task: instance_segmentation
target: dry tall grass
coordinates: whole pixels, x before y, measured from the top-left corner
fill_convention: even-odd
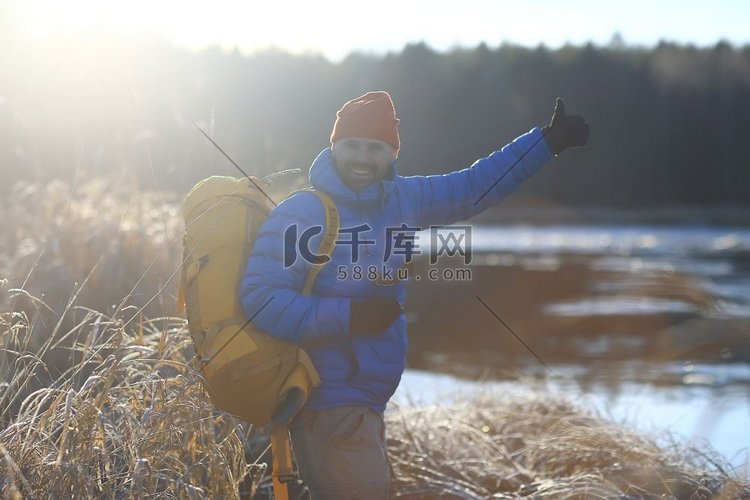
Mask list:
[[[261,430],[249,428],[236,419],[212,408],[190,365],[191,347],[184,321],[165,317],[124,327],[123,320],[88,311],[72,348],[80,352],[82,361],[56,376],[47,386],[27,393],[25,383],[46,369],[41,358],[23,347],[29,330],[23,314],[8,312],[0,316],[1,373],[11,376],[0,387],[3,411],[0,435],[0,483],[5,494],[41,497],[151,497],[208,498],[266,497],[270,494],[265,437]],[[615,425],[556,396],[538,392],[527,396],[500,396],[491,394],[455,405],[427,407],[391,407],[387,413],[389,453],[395,471],[394,496],[401,498],[616,498],[750,498],[750,486],[731,476],[719,457],[697,450],[660,448],[649,438]],[[8,413],[8,402],[20,396],[23,400],[15,413]]]
[[[526,394],[506,395],[486,392],[474,399],[453,405],[395,409],[388,415],[389,454],[397,472],[396,491],[404,498],[611,498],[750,498],[750,486],[731,474],[725,460],[710,450],[687,447],[676,443],[668,447],[657,445],[654,439],[608,421],[560,396],[541,391],[530,391]]]
[[[152,313],[173,302],[163,285],[178,266],[180,226],[176,206],[167,195],[131,194],[110,184],[98,189],[95,182],[77,189],[75,198],[61,185],[19,187],[3,206],[0,251],[5,257],[1,278],[8,278],[0,303],[0,489],[7,498],[34,497],[127,497],[232,498],[270,495],[267,442],[261,429],[254,429],[212,408],[190,365],[192,349],[184,320],[163,315],[148,320],[149,305],[158,304]],[[660,447],[646,437],[614,425],[559,398],[539,391],[529,396],[490,395],[456,405],[413,408],[392,406],[387,414],[390,458],[395,470],[394,495],[401,498],[611,497],[750,498],[750,486],[733,477],[719,457],[695,450]]]
[[[0,277],[8,279],[5,298],[0,291],[0,303],[7,298],[7,288],[18,287],[43,300],[47,308],[57,314],[42,314],[38,303],[17,305],[39,317],[38,322],[48,322],[59,316],[72,295],[78,303],[97,310],[111,312],[129,306],[146,307],[145,311],[149,316],[164,315],[173,312],[174,299],[170,299],[177,287],[177,280],[171,278],[181,253],[181,235],[180,202],[174,193],[139,191],[121,179],[95,179],[73,186],[57,181],[46,184],[17,184],[8,197],[0,201]],[[23,302],[20,295],[14,300]]]
[[[160,319],[137,324],[131,329],[123,328],[123,321],[89,311],[83,322],[82,333],[72,347],[81,353],[82,360],[54,378],[49,385],[26,394],[26,382],[45,370],[46,366],[37,354],[23,350],[29,327],[23,316],[4,312],[0,325],[2,340],[2,373],[12,375],[0,389],[3,408],[16,407],[7,403],[22,394],[23,402],[14,414],[2,413],[0,482],[8,496],[15,491],[41,498],[121,497],[126,496],[144,497],[164,494],[193,498],[238,497],[240,485],[251,471],[263,471],[247,465],[244,452],[245,431],[238,420],[212,409],[187,362],[192,354],[184,323],[178,319]]]

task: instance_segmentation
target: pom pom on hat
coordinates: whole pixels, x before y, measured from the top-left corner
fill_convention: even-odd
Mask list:
[[[390,95],[384,91],[372,91],[349,101],[337,112],[337,116],[330,139],[332,144],[343,137],[361,137],[380,140],[389,144],[394,147],[396,154],[400,147],[400,141],[398,131],[399,120],[396,116],[394,105]]]

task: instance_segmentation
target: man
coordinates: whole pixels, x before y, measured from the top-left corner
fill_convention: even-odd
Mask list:
[[[404,310],[407,280],[395,280],[393,272],[409,263],[409,252],[395,252],[390,237],[399,229],[406,232],[467,219],[498,203],[554,156],[569,147],[586,145],[589,125],[579,116],[566,116],[563,100],[558,99],[550,126],[535,128],[464,170],[444,175],[402,177],[395,170],[400,144],[396,112],[388,92],[371,92],[346,103],[338,112],[331,136],[331,147],[322,151],[310,167],[309,179],[314,189],[324,191],[333,198],[340,214],[340,231],[331,259],[322,270],[309,297],[299,293],[311,267],[310,259],[298,259],[290,266],[288,257],[296,255],[300,243],[289,236],[303,233],[307,228],[324,226],[325,212],[320,200],[312,193],[299,192],[279,204],[261,227],[240,290],[245,313],[249,318],[266,305],[252,320],[258,328],[282,340],[300,344],[308,351],[322,380],[290,427],[293,450],[301,477],[308,485],[312,499],[359,498],[387,498],[391,479],[384,435],[383,411],[398,385],[405,366],[407,342]],[[319,230],[306,247],[315,252],[325,232]]]

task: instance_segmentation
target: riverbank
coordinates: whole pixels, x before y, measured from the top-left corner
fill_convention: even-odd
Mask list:
[[[388,416],[390,456],[396,473],[395,489],[399,498],[648,498],[665,496],[669,498],[738,498],[750,495],[750,489],[738,479],[732,479],[724,460],[710,450],[677,445],[659,446],[652,438],[611,422],[563,397],[541,392],[530,392],[524,396],[488,392],[466,401],[445,405],[394,408]]]
[[[189,364],[192,353],[184,319],[173,317],[180,259],[182,226],[178,200],[170,193],[134,192],[125,186],[92,181],[74,188],[57,183],[20,187],[0,203],[6,215],[0,222],[0,462],[0,490],[9,497],[127,497],[164,496],[210,498],[265,497],[270,493],[269,459],[265,434],[213,409]],[[619,261],[562,263],[506,253],[494,255],[498,262],[477,265],[473,282],[413,283],[408,304],[411,366],[450,372],[459,365],[443,354],[470,356],[473,370],[493,365],[509,368],[538,361],[476,300],[479,295],[547,364],[565,360],[587,365],[597,361],[714,359],[732,363],[745,360],[745,326],[735,318],[707,319],[693,310],[713,312],[717,294],[695,292],[694,279],[657,266],[651,282],[623,279]],[[530,386],[525,396],[489,392],[463,400],[390,407],[387,416],[390,453],[395,470],[394,495],[403,498],[447,498],[595,496],[648,497],[677,492],[698,498],[733,498],[750,495],[748,487],[713,450],[665,446],[600,416],[592,409]],[[646,310],[648,315],[598,310],[576,317],[580,303],[588,304],[592,292],[599,298],[615,283],[614,294],[629,292],[660,306],[665,294],[675,294],[691,307],[690,314]],[[730,286],[729,292],[743,294],[744,284],[715,280],[714,287]],[[726,273],[745,269],[739,261],[717,262]],[[634,260],[636,270],[652,268]]]
[[[3,382],[0,386],[2,405],[0,487],[8,497],[176,496],[183,497],[265,498],[270,492],[269,459],[264,429],[255,429],[212,408],[189,363],[192,353],[184,319],[172,318],[127,322],[89,310],[73,331],[51,335],[36,354],[25,349],[30,327],[23,314],[7,311],[0,318]],[[400,498],[451,498],[592,496],[596,497],[673,495],[678,498],[736,498],[750,495],[750,486],[729,471],[726,459],[709,449],[659,446],[646,436],[610,422],[564,398],[536,390],[524,396],[488,392],[468,400],[416,406],[393,404],[387,412],[389,455],[394,468],[394,496]],[[70,351],[72,363],[68,369],[52,377],[44,360],[46,354],[61,350]]]

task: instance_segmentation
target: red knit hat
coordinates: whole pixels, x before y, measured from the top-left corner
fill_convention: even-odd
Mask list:
[[[343,137],[361,137],[381,140],[393,146],[396,154],[400,147],[398,128],[399,120],[396,116],[394,105],[390,95],[384,91],[374,91],[349,101],[337,112],[337,118],[330,139],[332,144]]]

